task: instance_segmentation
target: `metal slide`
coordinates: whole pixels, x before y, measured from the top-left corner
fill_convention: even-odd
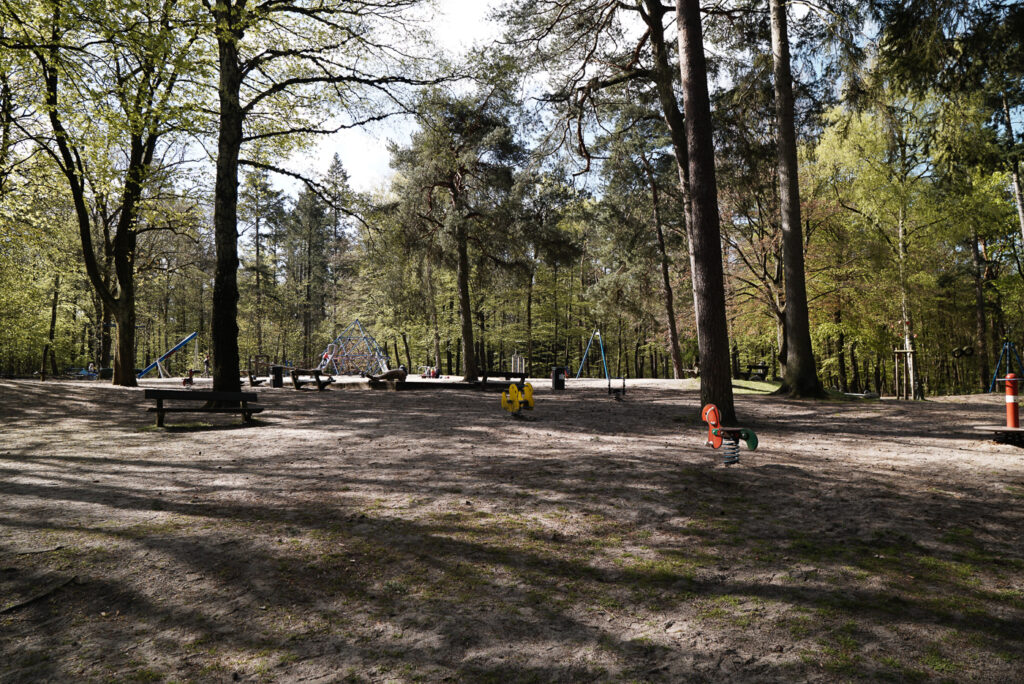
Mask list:
[[[154,369],[160,366],[160,364],[180,349],[197,337],[198,332],[193,332],[178,343],[155,361],[140,372],[137,376],[137,378],[141,378]]]

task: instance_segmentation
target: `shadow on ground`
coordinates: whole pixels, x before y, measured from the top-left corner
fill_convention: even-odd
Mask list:
[[[448,392],[434,401],[421,393],[261,391],[262,424],[253,428],[150,430],[139,392],[69,383],[58,388],[69,410],[54,416],[53,384],[0,383],[0,586],[0,611],[74,576],[74,581],[0,618],[0,681],[53,680],[524,681],[655,681],[1016,680],[1024,652],[1023,468],[1007,447],[990,447],[961,428],[964,414],[981,422],[991,407],[981,404],[808,403],[740,397],[740,411],[761,434],[763,448],[727,470],[703,444],[697,395],[652,389],[633,391],[623,403],[597,394],[539,392],[534,422],[513,422],[477,394]]]

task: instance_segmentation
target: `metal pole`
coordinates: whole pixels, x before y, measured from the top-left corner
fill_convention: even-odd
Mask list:
[[[609,382],[610,387],[610,375],[608,369],[603,342],[599,331],[596,331],[595,334],[598,339],[600,347],[605,375]]]
[[[996,365],[991,383],[988,392],[990,393],[994,392],[995,385],[999,374],[999,370],[1003,361],[1004,355],[1007,355],[1007,346],[1008,342],[1004,342]],[[1007,360],[1009,364],[1009,359],[1007,359]]]
[[[579,379],[583,367],[593,340],[595,335],[599,335],[599,331],[595,331],[592,335],[589,341],[585,351],[581,359],[581,362],[576,375],[574,379]]]

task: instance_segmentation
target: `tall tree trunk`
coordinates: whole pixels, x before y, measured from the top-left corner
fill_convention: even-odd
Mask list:
[[[407,370],[412,374],[413,368],[407,334],[404,332],[401,333],[406,360]]]
[[[488,369],[492,367],[490,361],[486,348],[486,338],[485,313],[482,309],[477,311],[477,318],[479,326],[479,336],[477,340],[477,348],[476,357],[479,369]]]
[[[860,393],[865,391],[862,384],[861,376],[857,356],[857,342],[853,341],[850,345],[849,351],[852,370],[852,390],[855,392]]]
[[[117,227],[110,249],[118,291],[116,298],[99,266],[93,244],[91,216],[86,200],[87,177],[81,175],[82,167],[79,152],[71,143],[59,115],[59,83],[60,73],[52,63],[44,62],[47,113],[57,148],[62,171],[68,182],[77,221],[86,273],[96,293],[113,312],[118,322],[118,344],[114,366],[113,381],[114,385],[137,386],[134,368],[135,303],[134,265],[135,261],[137,205],[141,197],[145,173],[152,161],[158,134],[152,133],[145,137],[139,132],[131,133]],[[53,6],[53,44],[49,49],[49,56],[56,60],[58,48],[56,32],[61,24],[61,4]]]
[[[622,360],[623,356],[622,333],[622,318],[620,313],[617,317],[616,346],[616,352],[615,373],[616,377],[622,377]]]
[[[478,369],[474,351],[472,312],[469,289],[470,268],[468,256],[468,237],[464,226],[460,225],[456,230],[457,262],[457,285],[461,319],[461,334],[463,355],[462,372],[464,381],[475,381],[478,376]]]
[[[559,326],[559,312],[558,293],[559,289],[558,284],[558,268],[554,265],[553,270],[554,287],[552,292],[553,298],[553,305],[554,319],[553,328],[552,351],[552,366],[557,366],[559,362],[558,354]]]
[[[633,360],[634,372],[634,376],[638,378],[642,377],[643,373],[641,365],[642,359],[640,350],[641,344],[641,331],[638,330],[634,345],[634,356]]]
[[[303,364],[311,365],[311,341],[313,306],[313,299],[312,286],[313,276],[312,272],[313,228],[312,219],[307,219],[309,222],[306,236],[304,273],[305,287],[304,285],[305,296],[302,307],[303,313],[303,339],[302,348]]]
[[[696,280],[692,277],[697,260],[692,233],[689,148],[687,141],[687,123],[678,104],[669,56],[669,46],[664,36],[663,17],[671,9],[659,0],[643,0],[640,13],[648,25],[654,66],[653,75],[656,91],[672,145],[683,202],[683,221],[687,242],[695,316],[699,320],[697,309],[699,299]],[[700,330],[698,325],[697,333],[699,345]]]
[[[846,393],[849,389],[847,378],[846,349],[845,335],[841,327],[839,327],[837,339],[838,377],[838,384],[840,391]],[[835,321],[837,326],[842,326],[842,314],[840,309],[835,312]]]
[[[425,263],[425,276],[429,306],[428,310],[432,332],[433,362],[433,366],[440,374],[441,366],[440,336],[436,298],[436,294],[434,282],[432,276],[432,268],[429,258]]]
[[[99,368],[110,368],[113,344],[113,339],[110,332],[114,322],[113,314],[109,305],[104,299],[100,298],[100,305],[102,314],[101,323],[100,341]]]
[[[113,374],[113,384],[124,386],[133,386],[137,385],[134,364],[134,350],[136,335],[136,313],[134,305],[121,305],[114,309],[117,334],[117,342],[114,359]],[[134,291],[132,297],[134,302]]]
[[[225,392],[240,392],[237,309],[238,301],[237,272],[239,264],[237,248],[237,218],[238,162],[242,136],[243,112],[240,102],[242,76],[239,66],[238,44],[241,39],[241,9],[230,2],[219,1],[212,6],[213,17],[218,26],[219,94],[219,128],[215,186],[214,225],[216,264],[212,302],[213,310],[211,326],[213,390]]]
[[[775,90],[775,104],[778,133],[778,167],[783,255],[785,278],[786,353],[784,375],[784,384],[791,396],[820,396],[822,391],[815,364],[809,327],[809,317],[806,290],[798,176],[794,105],[786,10],[784,0],[770,0],[771,21]]]
[[[55,357],[53,350],[55,337],[60,285],[60,275],[58,272],[54,277],[53,293],[51,305],[51,314],[48,338],[43,350],[41,360],[39,373],[41,380],[45,380],[47,359],[51,360],[51,372],[55,377],[58,373]]]
[[[526,326],[527,340],[526,371],[529,377],[532,377],[533,359],[533,349],[532,310],[535,281],[535,269],[531,268],[528,286],[526,306]]]
[[[1024,240],[1024,191],[1022,191],[1019,169],[1019,164],[1015,156],[1010,157],[1010,169],[1012,177],[1015,201],[1017,212],[1019,225],[1022,236],[1022,240]],[[1007,141],[1010,148],[1014,147],[1015,141],[1007,96],[1006,98],[1005,92],[1002,97],[1002,104]]]
[[[674,295],[670,276],[669,263],[661,217],[660,208],[659,188],[649,161],[643,154],[642,158],[652,195],[652,207],[657,239],[665,299],[665,307],[668,324],[669,340],[669,346],[672,362],[674,379],[681,379],[683,366],[674,307]]]
[[[263,313],[262,290],[261,255],[260,214],[262,209],[257,199],[256,207],[255,230],[255,266],[256,272],[255,276],[256,284],[256,319],[255,323],[256,331],[256,351],[257,355],[263,355]]]
[[[7,70],[1,70],[0,75],[0,196],[4,196],[7,185],[7,179],[10,172],[10,161],[13,149],[14,115],[14,105],[10,83],[10,76]],[[0,26],[0,42],[5,36],[4,28]]]
[[[990,369],[988,355],[987,327],[985,306],[984,283],[985,262],[982,255],[976,230],[972,238],[972,252],[974,268],[975,300],[975,324],[976,328],[975,347],[978,358],[981,391],[986,391],[990,381]]]
[[[906,234],[905,217],[901,212],[898,218],[897,255],[898,267],[898,276],[900,292],[900,305],[904,342],[904,349],[907,353],[905,364],[907,383],[907,389],[910,399],[914,398],[917,385],[917,374],[915,354],[915,337],[913,321],[910,307],[908,286],[906,272],[908,255]]]
[[[729,345],[726,317],[716,177],[710,108],[700,12],[699,0],[676,0],[682,88],[684,94],[686,133],[688,147],[691,200],[691,239],[695,260],[692,275],[695,289],[701,376],[701,404],[713,403],[717,405],[724,423],[733,423],[736,417],[729,367]]]

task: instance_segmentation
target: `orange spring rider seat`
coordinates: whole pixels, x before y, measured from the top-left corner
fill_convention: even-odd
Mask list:
[[[725,443],[725,448],[723,454],[723,464],[727,466],[739,463],[739,441],[743,440],[750,451],[756,450],[758,443],[757,437],[752,429],[740,427],[722,427],[721,422],[721,415],[719,409],[713,404],[707,404],[702,410],[701,414],[702,418],[708,425],[708,434],[706,445],[717,449]]]

